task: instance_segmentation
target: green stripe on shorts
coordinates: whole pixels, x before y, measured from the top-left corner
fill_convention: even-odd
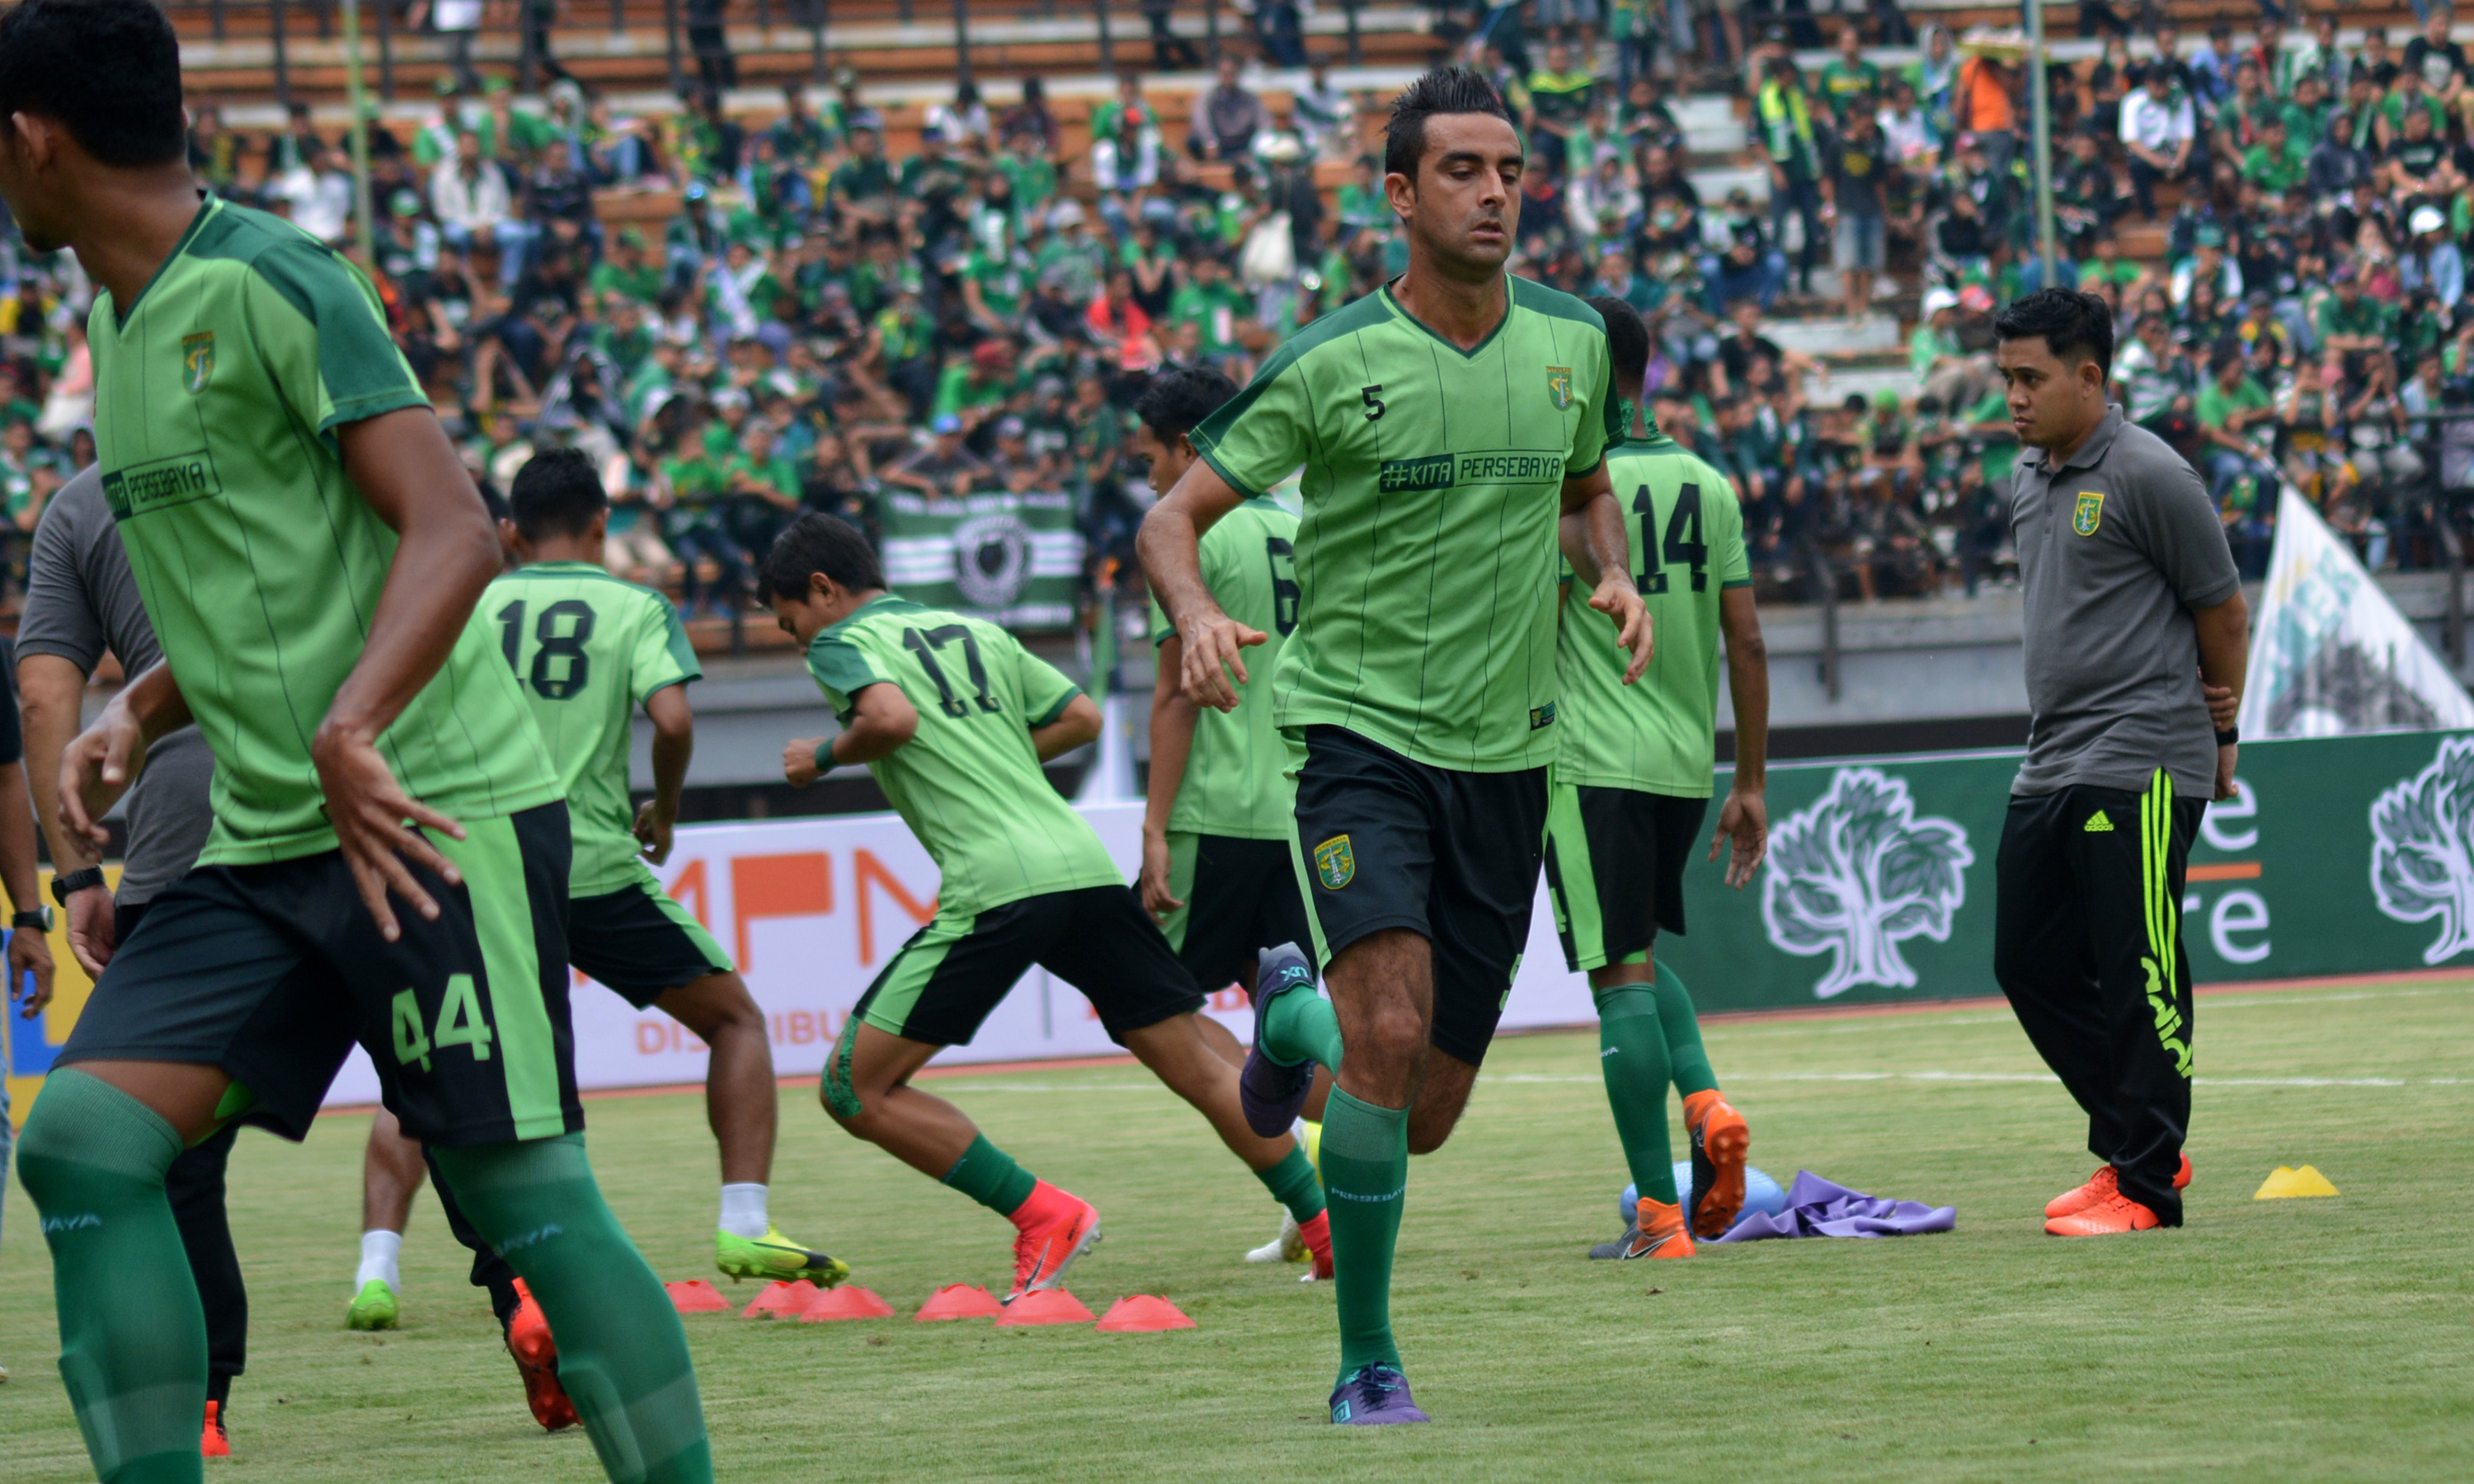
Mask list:
[[[1182,952],[1191,919],[1192,896],[1200,836],[1193,831],[1174,831],[1166,835],[1170,857],[1168,887],[1171,897],[1186,904],[1174,909],[1159,920],[1159,925],[1173,951]]]
[[[886,1033],[908,1039],[907,1024],[918,1000],[955,945],[971,934],[978,916],[940,913],[902,946],[866,996],[860,1017]]]
[[[1566,935],[1577,969],[1587,970],[1604,967],[1608,961],[1600,901],[1576,785],[1556,781],[1550,784],[1546,837],[1555,867],[1547,875],[1559,928]]]
[[[541,965],[534,933],[531,898],[521,848],[511,818],[466,820],[467,838],[460,842],[432,831],[426,837],[462,874],[473,911],[506,1085],[509,1112],[516,1139],[553,1137],[567,1133],[553,1032],[542,993]]]
[[[1331,956],[1315,905],[1314,877],[1306,860],[1303,846],[1294,827],[1287,838],[1300,900],[1308,925],[1311,942],[1306,945],[1319,970],[1328,966]]]
[[[640,888],[667,921],[684,934],[716,973],[734,972],[736,966],[717,942],[686,905],[668,894],[647,870],[639,884]]]

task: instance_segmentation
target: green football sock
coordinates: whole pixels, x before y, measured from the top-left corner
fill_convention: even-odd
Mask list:
[[[1407,1112],[1368,1105],[1336,1087],[1330,1094],[1321,1144],[1322,1179],[1328,1195],[1341,1350],[1340,1380],[1366,1364],[1400,1365],[1390,1323],[1389,1295],[1395,1250],[1402,1215],[1408,1168]]]
[[[1667,1106],[1670,1070],[1667,1041],[1661,1029],[1661,1002],[1645,984],[1625,984],[1593,993],[1600,1021],[1602,1077],[1630,1173],[1640,1196],[1672,1205],[1679,1200],[1674,1181]]]
[[[1009,1217],[1029,1200],[1036,1185],[1036,1178],[981,1135],[943,1178],[942,1182],[1002,1215]]]
[[[581,1134],[469,1148],[434,1148],[435,1161],[471,1222],[526,1282],[549,1324],[559,1351],[559,1380],[574,1402],[609,1477],[619,1484],[708,1484],[715,1477],[697,1385],[681,1321],[660,1282],[610,1211],[591,1172]]]
[[[1257,1029],[1257,1041],[1268,1057],[1285,1066],[1311,1060],[1337,1073],[1343,1057],[1343,1042],[1335,1010],[1327,999],[1303,988],[1276,996],[1266,1009]]]
[[[1718,1084],[1704,1048],[1690,994],[1679,977],[1661,961],[1656,964],[1656,997],[1674,1086],[1679,1095],[1685,1096],[1717,1088]]]
[[[97,1078],[65,1066],[51,1073],[17,1143],[20,1179],[37,1207],[53,1260],[61,1351],[59,1365],[96,1473],[107,1484],[195,1484],[204,1477],[199,1447],[207,1382],[206,1338],[201,1300],[164,1188],[165,1174],[182,1147],[172,1126],[140,1103]]]
[[[1292,1217],[1302,1225],[1325,1209],[1325,1200],[1316,1170],[1301,1145],[1296,1145],[1277,1164],[1254,1172],[1274,1199],[1282,1204]]]

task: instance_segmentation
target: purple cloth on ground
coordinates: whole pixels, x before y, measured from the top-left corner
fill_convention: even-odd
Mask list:
[[[1788,1192],[1786,1209],[1776,1215],[1748,1210],[1717,1242],[1737,1242],[1778,1237],[1874,1237],[1948,1232],[1955,1228],[1954,1207],[1928,1208],[1922,1203],[1877,1197],[1844,1187],[1806,1171],[1799,1171]]]

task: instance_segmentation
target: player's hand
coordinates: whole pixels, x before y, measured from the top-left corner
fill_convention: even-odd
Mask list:
[[[1609,615],[1618,628],[1617,646],[1629,650],[1632,657],[1622,682],[1632,684],[1643,674],[1655,652],[1652,626],[1642,598],[1628,573],[1611,572],[1603,575],[1589,601],[1589,607]]]
[[[98,885],[71,894],[66,904],[67,934],[73,956],[89,976],[98,979],[116,952],[116,920],[112,894],[106,886]]]
[[[829,740],[822,737],[792,738],[785,746],[783,757],[785,778],[794,787],[803,787],[816,780],[822,774],[815,761],[815,752]]]
[[[146,761],[146,745],[141,727],[118,697],[104,709],[94,724],[71,741],[62,754],[59,786],[63,820],[68,827],[99,846],[109,846],[109,833],[101,819],[133,782]]]
[[[461,873],[415,826],[426,826],[459,842],[467,836],[458,822],[408,797],[373,741],[323,725],[311,744],[312,757],[339,848],[363,900],[387,943],[399,942],[402,932],[388,897],[399,897],[424,920],[436,921],[442,909],[413,874],[411,864],[426,868],[449,886],[462,884]]]
[[[1242,648],[1264,644],[1268,636],[1215,610],[1194,618],[1180,628],[1184,693],[1191,702],[1227,713],[1236,707],[1238,696],[1227,676],[1232,672],[1238,684],[1250,679],[1241,654]]]
[[[32,1020],[51,999],[54,988],[55,967],[46,937],[40,932],[22,928],[10,931],[6,954],[11,998],[21,1000],[21,1017]],[[30,973],[35,983],[31,991],[25,988]]]
[[[642,848],[641,854],[653,865],[665,864],[672,850],[674,842],[674,819],[662,813],[656,801],[648,800],[638,809],[633,826],[633,833]]]
[[[1157,920],[1184,907],[1185,903],[1173,896],[1170,886],[1170,852],[1165,834],[1154,834],[1147,830],[1143,835],[1141,864],[1137,886],[1144,907]]]
[[[1716,861],[1722,842],[1732,841],[1732,854],[1726,872],[1727,886],[1740,891],[1765,858],[1767,840],[1766,805],[1761,792],[1731,792],[1724,802],[1707,859]]]
[[[2214,728],[2219,731],[2230,730],[2236,726],[2240,709],[2240,697],[2231,687],[2209,684],[2202,680],[2202,694]]]
[[[2239,744],[2219,747],[2214,794],[2214,802],[2225,802],[2237,797],[2240,791],[2235,779]]]

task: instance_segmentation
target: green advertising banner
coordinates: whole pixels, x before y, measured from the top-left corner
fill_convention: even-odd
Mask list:
[[[889,585],[905,596],[928,606],[958,611],[1018,630],[1061,630],[1073,626],[1084,543],[1073,524],[1073,501],[1068,494],[996,492],[933,499],[913,494],[893,494],[885,498],[882,527],[884,563]]]
[[[1768,862],[1740,893],[1725,888],[1722,864],[1694,859],[1686,881],[1687,935],[1659,945],[1706,1010],[1730,1010],[1998,994],[1992,972],[1996,857],[2018,752],[1773,764],[1766,793],[1772,832]],[[2240,752],[2241,798],[2210,807],[2191,855],[2181,931],[2197,983],[2474,966],[2474,733],[2427,731],[2247,744]]]

